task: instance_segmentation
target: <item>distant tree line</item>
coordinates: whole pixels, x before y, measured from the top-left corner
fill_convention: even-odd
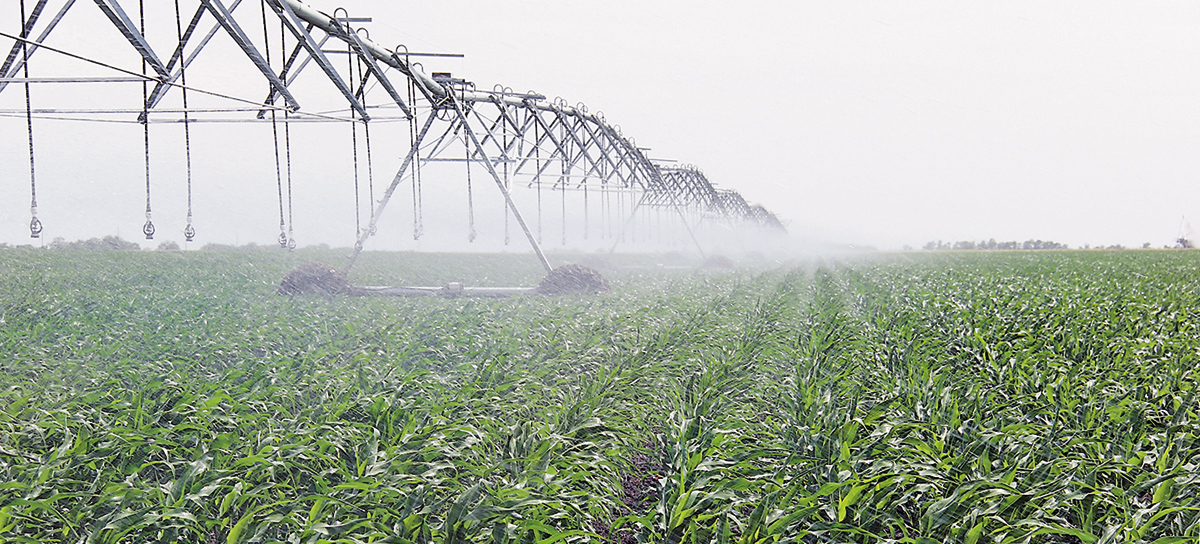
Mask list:
[[[99,250],[140,250],[141,248],[137,243],[131,242],[114,235],[109,235],[102,238],[92,238],[85,240],[79,240],[72,242],[68,242],[62,237],[55,237],[48,246],[49,249],[64,250],[86,250],[90,251]]]
[[[252,250],[278,250],[281,248],[276,244],[259,244],[252,242],[240,246],[228,244],[212,243],[208,243],[200,247],[200,251],[229,251]],[[305,249],[327,250],[331,248],[328,244],[323,243],[319,244],[304,246]]]
[[[140,246],[136,243],[124,240],[115,235],[109,235],[101,238],[92,238],[85,240],[77,240],[71,243],[60,237],[54,238],[50,243],[45,245],[45,249],[62,250],[83,250],[87,251],[106,250],[141,250]],[[38,249],[38,246],[27,244],[11,245],[0,242],[0,249]]]
[[[45,249],[60,250],[102,251],[113,250],[142,250],[141,246],[137,243],[125,240],[116,235],[108,235],[101,238],[93,238],[68,242],[62,237],[56,237],[49,243],[45,245]],[[273,244],[262,245],[251,242],[240,246],[215,243],[208,243],[199,248],[203,251],[256,250],[277,250],[280,246]],[[158,243],[157,250],[177,250],[181,249],[177,242],[168,240]],[[0,249],[36,249],[39,247],[29,244],[11,245],[0,241]],[[326,244],[318,244],[304,247],[308,249],[326,250],[331,248]]]
[[[923,246],[923,250],[1037,250],[1070,249],[1067,245],[1052,241],[1034,240],[1029,240],[1022,242],[1013,241],[997,242],[994,238],[984,241],[960,241],[949,243],[940,240],[929,242]]]

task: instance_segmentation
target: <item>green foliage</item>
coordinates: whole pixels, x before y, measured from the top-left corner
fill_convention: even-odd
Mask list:
[[[108,235],[101,238],[92,238],[85,240],[79,240],[72,242],[67,242],[63,237],[56,237],[48,246],[49,249],[63,250],[82,250],[87,251],[110,250],[139,250],[140,246],[137,243],[128,241],[113,235]],[[177,245],[172,249],[178,249]]]
[[[305,261],[340,262],[340,251],[56,252],[13,250],[0,253],[0,542],[624,542],[759,543],[771,542],[1022,543],[1196,542],[1200,537],[1200,370],[1200,261],[1189,252],[931,253],[723,273],[609,271],[614,294],[595,297],[480,299],[289,298],[273,295],[285,271]],[[351,279],[358,284],[534,285],[541,275],[536,262],[523,255],[470,256],[367,253]]]

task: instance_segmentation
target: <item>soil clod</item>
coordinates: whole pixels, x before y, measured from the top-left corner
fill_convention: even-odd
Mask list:
[[[609,282],[594,268],[577,264],[569,264],[554,269],[543,279],[534,292],[540,295],[551,296],[557,296],[577,294],[591,294],[606,293],[610,291]]]
[[[283,295],[295,296],[302,294],[319,294],[328,296],[344,292],[348,287],[348,283],[345,275],[339,270],[329,265],[321,263],[308,263],[292,269],[283,279],[277,292]]]

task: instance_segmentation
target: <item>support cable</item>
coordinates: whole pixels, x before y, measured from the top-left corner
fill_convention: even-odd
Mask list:
[[[35,161],[35,152],[33,132],[30,83],[26,81],[24,85],[25,95],[30,170],[31,203],[30,207],[31,219],[29,225],[31,238],[39,238],[43,230],[43,226],[37,216]],[[27,42],[23,41],[21,43],[23,62],[23,73],[25,80],[29,79],[28,59],[29,55]],[[26,19],[26,11],[25,0],[20,0],[20,7],[22,26],[21,38],[25,41],[29,28],[25,23]]]
[[[150,147],[148,106],[149,88],[148,89],[148,79],[142,82],[143,121],[145,170],[146,192],[145,222],[142,228],[146,240],[152,240],[155,230],[151,217],[151,184],[150,161]],[[139,8],[140,32],[145,35],[145,13],[144,0],[139,0]],[[147,62],[143,54],[142,61],[142,73],[144,77],[147,72]]]
[[[192,186],[192,166],[190,140],[190,122],[187,91],[186,66],[181,63],[180,68],[181,83],[184,87],[182,91],[183,120],[185,140],[185,150],[187,197],[187,206],[186,225],[183,232],[186,243],[194,240],[196,234],[193,225]],[[179,0],[175,0],[175,11],[177,27],[177,36],[182,48],[183,34]]]
[[[160,82],[156,76],[151,76],[122,68],[80,55],[47,45],[45,43],[27,39],[19,36],[0,32],[0,37],[8,39],[20,41],[37,49],[44,49],[71,58],[135,77],[141,80]],[[222,99],[254,106],[254,112],[267,107],[274,109],[288,109],[281,106],[266,106],[262,103],[205,89],[191,87],[191,91]],[[332,116],[317,112],[304,112],[308,116],[334,122],[345,122],[346,119]],[[168,81],[166,84],[175,87],[182,87],[181,84]],[[240,122],[258,122],[253,120],[244,120]],[[239,122],[226,120],[220,122]],[[88,120],[86,119],[70,119],[74,120]]]

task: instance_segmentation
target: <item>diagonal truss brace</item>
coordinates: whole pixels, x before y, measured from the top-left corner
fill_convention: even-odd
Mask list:
[[[301,60],[300,55],[301,51],[306,51],[305,46],[307,43],[300,39],[285,63],[280,73],[280,77],[284,79],[285,83],[290,86],[297,78],[312,59],[312,55],[305,55]],[[272,86],[263,102],[263,104],[269,104],[273,103],[277,95],[275,90]],[[327,33],[316,45],[318,50],[323,47],[325,43],[331,36]],[[257,117],[264,120],[265,115],[268,110],[259,110]],[[310,33],[315,26],[310,23],[304,28]],[[300,64],[296,65],[298,59]]]
[[[250,59],[280,95],[282,95],[290,110],[295,111],[300,109],[299,104],[287,88],[285,83],[277,76],[261,54],[257,50],[242,29],[234,20],[231,14],[219,0],[199,0],[211,12],[221,26],[227,31],[237,44]],[[164,74],[164,77],[169,77],[169,74]]]
[[[299,42],[348,101],[351,106],[358,112],[364,121],[371,119],[365,107],[355,96],[353,92],[341,77],[315,40],[288,3],[278,0],[271,0],[266,3],[281,18],[290,32],[296,37]],[[282,94],[287,91],[285,86],[281,92],[279,88],[275,89]],[[273,101],[273,95],[268,101]]]
[[[97,5],[158,75],[164,78],[169,77],[169,72],[166,67],[154,52],[145,38],[137,29],[129,17],[115,0],[95,0]]]
[[[182,63],[181,67],[175,69],[176,55],[182,55],[183,44],[189,41],[194,29],[206,9],[202,4],[190,23],[183,38],[183,42],[166,66],[171,71],[171,75],[164,82],[160,81],[150,95],[147,102],[146,110],[153,109],[163,97],[170,85],[180,78],[185,70],[194,60],[222,27],[218,22],[208,32],[195,49]],[[228,8],[231,14],[241,4],[243,0],[235,0]]]
[[[29,47],[25,42],[17,41],[14,44],[4,62],[0,67],[0,78],[9,78],[10,67],[17,61],[19,56],[23,50],[27,50]],[[22,22],[22,27],[21,36],[27,38],[29,35],[45,7],[48,0],[39,0],[29,15],[27,20]],[[13,76],[23,66],[23,62],[17,68],[12,70]],[[29,53],[27,52],[22,58],[27,57]],[[4,85],[0,83],[0,90]]]
[[[2,92],[9,82],[7,79],[15,77],[28,60],[39,48],[38,43],[44,42],[51,32],[62,19],[74,4],[76,0],[68,0],[65,4],[55,16],[39,36],[35,43],[25,43],[28,47],[24,55],[17,58],[10,68],[7,60],[4,66],[9,70],[0,69],[0,78],[4,78],[4,81],[0,81],[0,92]],[[15,56],[14,53],[20,48],[20,43],[14,45],[13,53],[9,56]]]
[[[411,119],[413,115],[406,103],[380,67],[373,56],[366,51],[364,44],[355,31],[347,28],[347,32],[348,41],[354,49],[359,58],[364,62],[371,74],[375,76],[377,80],[397,105],[404,113],[406,117]]]
[[[182,35],[179,44],[166,65],[166,69],[170,74],[165,78],[157,82],[154,88],[149,94],[146,101],[145,110],[149,111],[158,103],[165,94],[169,84],[174,82],[176,78],[180,77],[183,71],[194,57],[188,58],[178,70],[174,70],[176,63],[182,59],[186,45],[194,33],[206,8],[200,6]],[[201,48],[214,35],[217,27],[214,27],[202,44]]]

